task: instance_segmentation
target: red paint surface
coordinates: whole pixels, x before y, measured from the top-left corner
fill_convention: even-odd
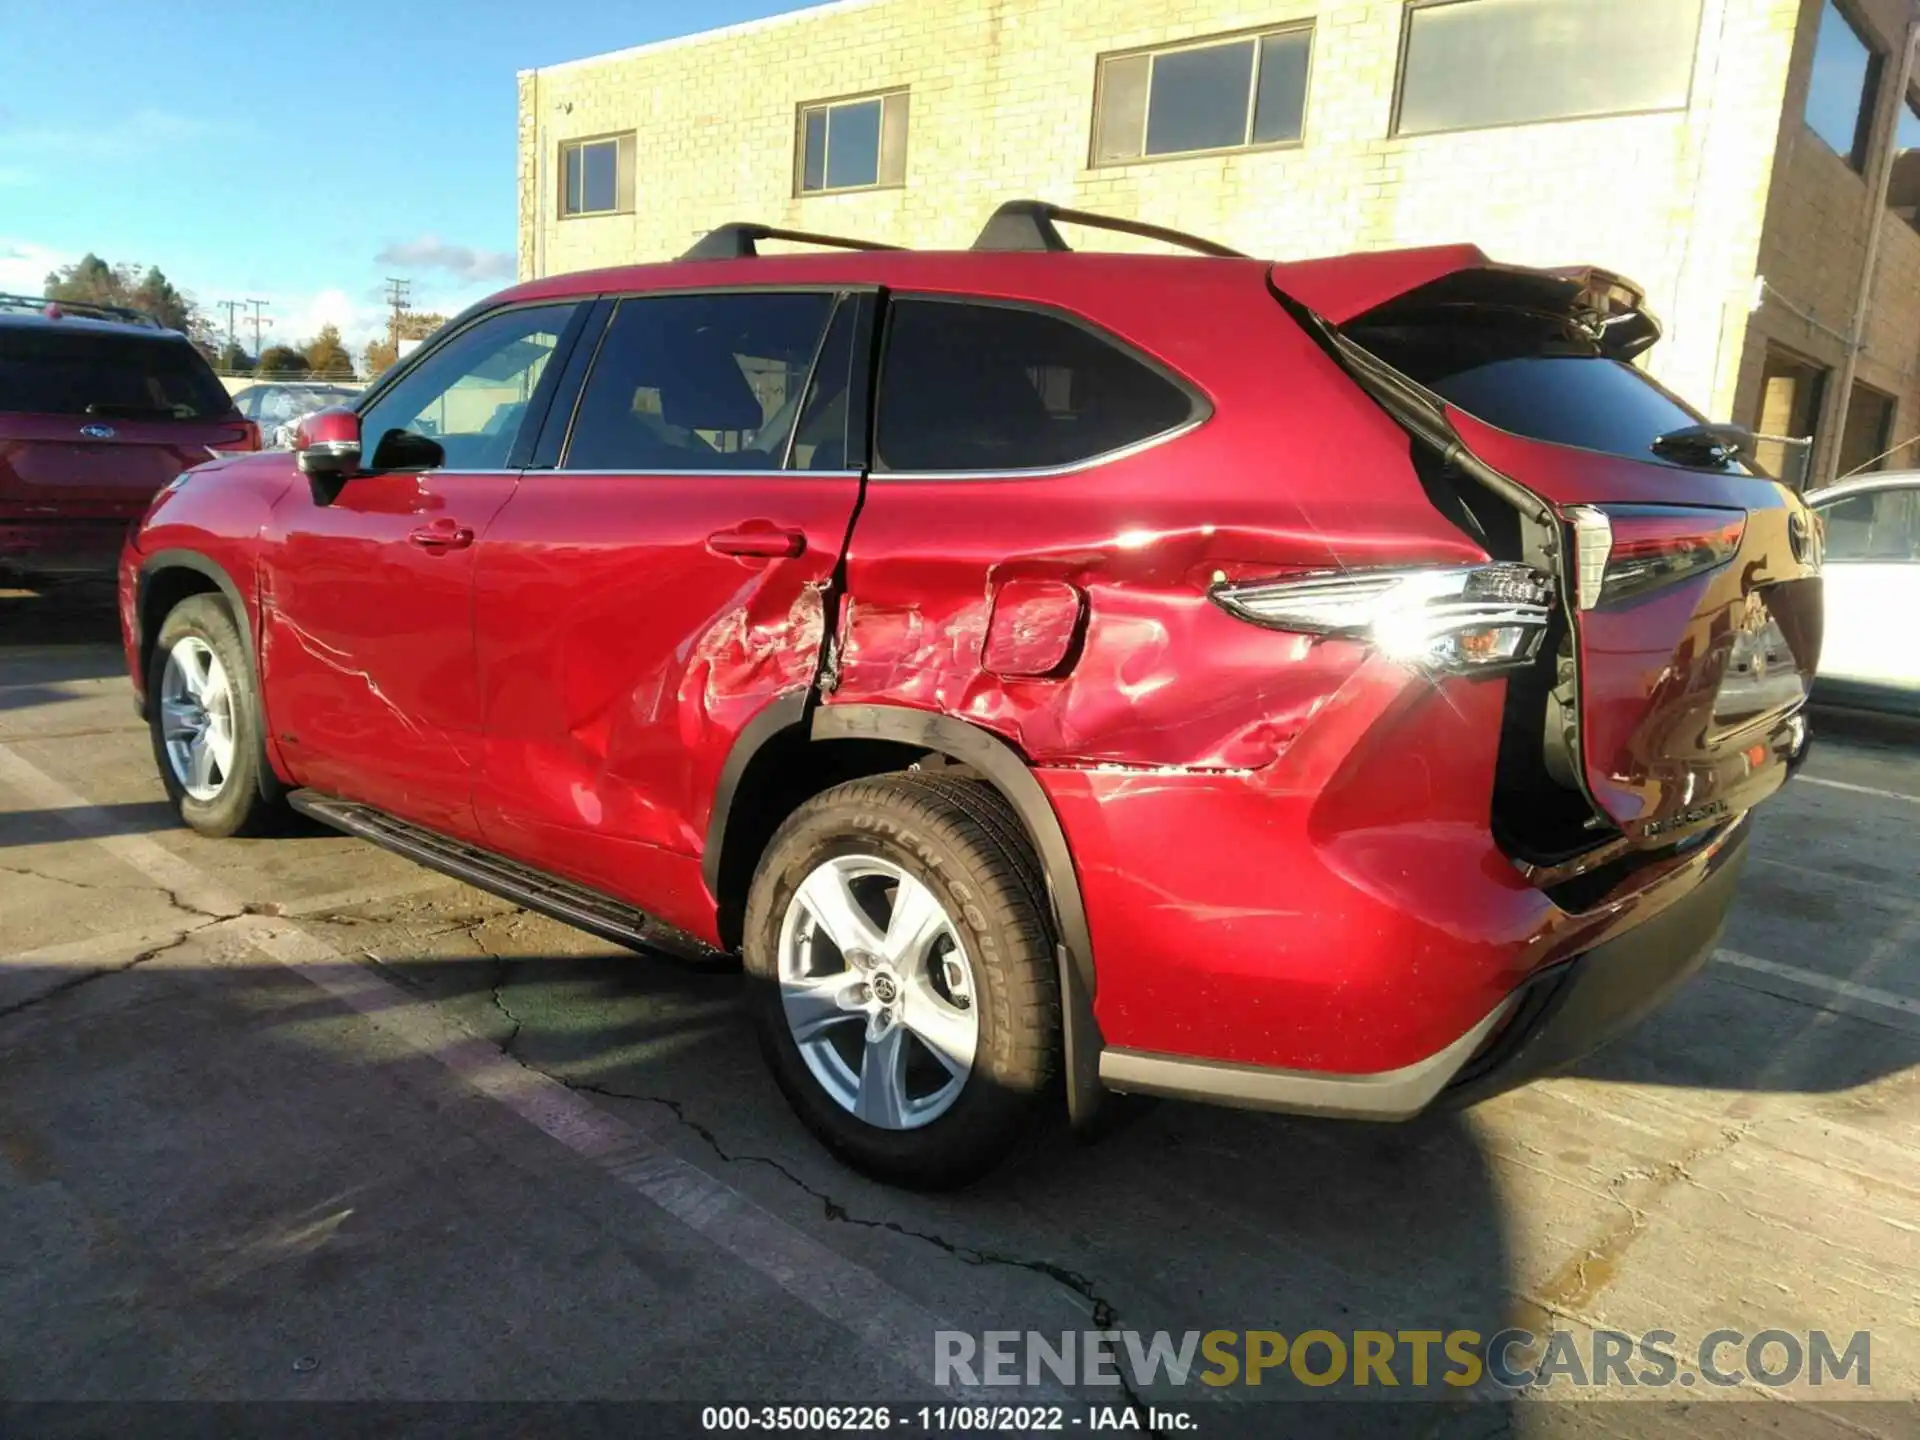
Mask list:
[[[1666,844],[1659,822],[1716,802],[1736,813],[1759,802],[1786,781],[1789,750],[1787,687],[1753,687],[1753,701],[1741,704],[1729,668],[1737,637],[1775,620],[1788,642],[1794,674],[1809,687],[1819,659],[1820,591],[1791,551],[1788,520],[1805,505],[1785,487],[1763,477],[1695,471],[1529,441],[1449,411],[1461,439],[1484,460],[1563,509],[1576,504],[1655,504],[1711,507],[1722,512],[1717,529],[1744,515],[1737,552],[1726,564],[1645,594],[1607,603],[1577,616],[1582,698],[1582,739],[1587,779],[1596,799],[1633,837]],[[1618,538],[1631,546],[1637,533],[1629,523]]]
[[[141,552],[185,547],[219,562],[244,592],[259,643],[270,723],[290,778],[394,810],[617,895],[709,940],[718,928],[700,866],[720,774],[742,730],[778,698],[808,692],[819,668],[837,562],[846,588],[832,617],[839,676],[824,701],[936,711],[998,735],[1033,766],[1066,831],[1091,926],[1099,1018],[1108,1044],[1288,1068],[1362,1073],[1405,1065],[1460,1036],[1535,966],[1604,939],[1693,887],[1706,852],[1649,867],[1632,897],[1575,917],[1558,910],[1496,847],[1488,819],[1505,681],[1426,681],[1352,643],[1277,633],[1234,619],[1206,598],[1213,583],[1340,567],[1472,563],[1486,556],[1436,511],[1412,468],[1407,437],[1283,315],[1262,262],[1139,256],[900,253],[686,263],[549,278],[506,292],[513,299],[739,284],[857,283],[1031,300],[1078,312],[1185,376],[1212,407],[1206,424],[1120,459],[1053,476],[891,479],[808,475],[393,475],[350,480],[336,505],[318,508],[286,455],[206,470],[154,511]],[[1455,417],[1472,448],[1554,504],[1673,500],[1749,511],[1740,557],[1729,566],[1580,621],[1588,774],[1603,803],[1630,821],[1667,813],[1706,790],[1740,810],[1780,782],[1779,745],[1756,728],[1722,738],[1711,715],[1729,638],[1762,610],[1782,616],[1809,671],[1818,636],[1784,540],[1792,500],[1769,482],[1707,477],[1534,444]],[[1272,283],[1337,320],[1485,257],[1453,247],[1281,267]],[[421,530],[474,536],[465,546],[415,544]]]

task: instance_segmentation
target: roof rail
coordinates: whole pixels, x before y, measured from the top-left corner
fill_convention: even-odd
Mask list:
[[[135,308],[99,303],[4,293],[0,293],[0,310],[31,313],[44,316],[51,307],[58,307],[59,312],[83,318],[105,319],[157,329],[165,328],[155,316]]]
[[[720,226],[706,234],[681,256],[681,260],[705,260],[751,258],[758,256],[757,241],[776,239],[844,249],[880,251],[902,248],[877,242],[784,229],[750,222],[735,222]]]
[[[1243,252],[1181,231],[1142,222],[1070,209],[1039,200],[1010,200],[996,209],[971,248],[977,251],[1030,251],[1063,252],[1072,250],[1054,224],[1059,221],[1154,239],[1206,255],[1227,258],[1249,258]]]

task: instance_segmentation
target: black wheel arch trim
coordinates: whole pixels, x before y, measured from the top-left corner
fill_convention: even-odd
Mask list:
[[[1058,956],[1069,1115],[1076,1126],[1091,1124],[1106,1092],[1097,1075],[1103,1044],[1093,1010],[1096,981],[1088,922],[1071,852],[1055,811],[1022,755],[985,729],[941,713],[886,705],[826,704],[812,710],[810,735],[813,740],[872,739],[899,742],[943,754],[976,770],[1011,803],[1036,847],[1048,890],[1060,942]]]
[[[740,781],[759,751],[775,737],[804,723],[810,692],[796,691],[776,698],[751,718],[735,739],[717,781],[710,813],[702,864],[703,879],[710,895],[719,898],[720,872],[728,821]]]

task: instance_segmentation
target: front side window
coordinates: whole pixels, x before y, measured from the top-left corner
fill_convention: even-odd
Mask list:
[[[631,212],[633,208],[635,136],[628,134],[581,141],[564,142],[561,147],[561,216],[572,217]]]
[[[1059,315],[1014,306],[908,298],[892,305],[877,404],[877,467],[892,471],[1004,472],[1075,465],[1174,430],[1195,418],[1199,408],[1188,391],[1121,345]]]
[[[1840,563],[1920,563],[1920,487],[1897,487],[1863,493],[1833,502],[1817,510],[1825,526],[1825,560]]]
[[[668,295],[623,300],[612,318],[580,400],[563,469],[615,471],[762,470],[783,468],[808,379],[835,297],[825,293],[738,293],[715,295]]]
[[[1136,159],[1298,142],[1301,138],[1312,41],[1312,27],[1295,27],[1283,31],[1107,57],[1099,62],[1095,124],[1094,163],[1117,163]]]
[[[1687,103],[1701,8],[1700,0],[1435,0],[1409,9],[1397,106],[1396,133],[1409,135],[1685,107]]]
[[[800,109],[797,143],[796,194],[806,194],[902,185],[904,181],[909,94],[903,90],[885,94],[803,105]]]
[[[1807,125],[1833,150],[1857,169],[1863,168],[1881,57],[1834,0],[1828,0],[1823,6],[1804,113]]]
[[[505,310],[474,323],[431,352],[362,412],[363,450],[374,470],[413,469],[498,470],[506,467],[526,421],[537,386],[576,308],[572,303]]]

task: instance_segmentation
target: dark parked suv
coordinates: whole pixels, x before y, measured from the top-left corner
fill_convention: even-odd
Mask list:
[[[162,778],[188,824],[215,836],[255,826],[283,804],[619,941],[740,952],[770,1065],[801,1119],[851,1164],[909,1184],[948,1184],[978,1174],[1052,1111],[1087,1123],[1115,1090],[1380,1120],[1486,1094],[1562,1064],[1646,1011],[1708,956],[1732,898],[1753,807],[1782,786],[1808,742],[1801,704],[1819,652],[1818,538],[1798,497],[1744,465],[1745,433],[1709,424],[1632,364],[1659,335],[1634,286],[1602,271],[1503,267],[1467,245],[1277,265],[1176,233],[1014,201],[965,253],[916,253],[730,225],[675,263],[534,280],[464,314],[357,403],[303,419],[294,451],[202,465],[158,502],[122,557],[122,622]],[[1146,233],[1198,255],[1067,253],[1058,220]],[[769,235],[836,249],[760,256]]]
[[[142,312],[119,307],[0,294],[0,583],[38,584],[51,580],[112,577],[125,533],[163,486],[214,452],[258,449],[258,430],[239,414],[208,364],[185,338]]]

